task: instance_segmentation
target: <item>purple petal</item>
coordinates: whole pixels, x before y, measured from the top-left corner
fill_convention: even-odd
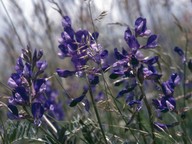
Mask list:
[[[149,48],[154,48],[158,46],[157,41],[157,37],[158,39],[157,35],[152,35],[148,38],[146,46],[144,48],[148,49]]]
[[[154,57],[143,60],[144,63],[148,65],[152,65],[158,62],[158,56],[154,56]]]
[[[174,50],[179,56],[183,57],[184,55],[184,53],[182,49],[178,47],[175,47]]]
[[[75,72],[74,71],[64,70],[58,68],[56,71],[59,76],[62,77],[66,78],[75,74]]]
[[[64,16],[62,22],[63,27],[71,27],[71,20],[69,16]]]
[[[119,60],[120,60],[127,58],[119,52],[117,48],[114,49],[114,54],[116,59]]]
[[[41,104],[42,103],[36,102],[32,104],[31,111],[33,115],[34,118],[39,119],[43,116],[44,112],[44,109]]]
[[[69,106],[72,107],[76,106],[76,105],[84,99],[85,95],[81,95],[81,96],[74,99],[70,102]]]

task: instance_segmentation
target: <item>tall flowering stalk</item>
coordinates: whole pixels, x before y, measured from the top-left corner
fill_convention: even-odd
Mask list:
[[[71,20],[68,16],[64,16],[62,22],[62,23],[64,30],[61,34],[61,37],[59,41],[59,46],[60,51],[58,54],[60,58],[70,58],[72,63],[73,63],[74,68],[73,70],[61,69],[59,68],[56,70],[58,75],[61,77],[66,78],[70,76],[75,76],[84,78],[88,81],[81,96],[76,98],[72,99],[69,105],[72,107],[77,105],[79,103],[84,101],[86,110],[89,102],[87,98],[85,98],[88,91],[89,91],[91,99],[100,128],[104,138],[105,143],[107,143],[107,141],[101,123],[100,116],[99,116],[92,90],[99,82],[99,77],[103,71],[105,71],[108,67],[105,62],[105,58],[106,58],[108,54],[108,50],[103,50],[102,46],[96,42],[98,38],[99,34],[98,32],[90,33],[90,32],[86,30],[82,30],[74,31],[71,24]]]
[[[8,101],[8,109],[9,107],[8,117],[11,119],[15,119],[19,120],[24,119],[33,120],[35,125],[40,126],[41,126],[43,117],[45,118],[45,122],[46,120],[50,126],[56,131],[56,130],[53,125],[49,122],[45,115],[47,113],[52,116],[59,120],[63,119],[63,116],[62,105],[60,104],[56,101],[57,93],[53,88],[52,90],[50,83],[49,78],[46,78],[44,73],[46,68],[47,68],[47,62],[41,59],[43,55],[43,51],[42,50],[38,51],[36,50],[32,53],[31,49],[28,47],[27,49],[23,49],[21,55],[18,59],[15,68],[15,72],[11,74],[10,78],[8,80],[8,84],[12,89],[12,97],[11,95]]]

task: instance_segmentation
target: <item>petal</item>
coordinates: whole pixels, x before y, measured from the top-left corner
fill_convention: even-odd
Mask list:
[[[142,61],[143,62],[148,65],[152,65],[158,62],[158,56],[154,56],[154,57],[149,58]]]
[[[157,41],[157,37],[158,39],[157,35],[152,35],[148,38],[146,46],[144,48],[148,49],[149,48],[154,48],[158,46]]]
[[[76,105],[84,99],[85,95],[81,95],[81,96],[74,99],[70,102],[69,106],[72,107],[76,106]]]
[[[126,56],[122,55],[118,50],[116,47],[114,50],[114,55],[117,60],[121,60],[126,58]]]
[[[63,27],[70,27],[71,25],[71,20],[69,16],[64,16],[62,22]]]
[[[17,107],[13,105],[9,104],[8,107],[12,113],[13,114],[17,117],[19,116]]]
[[[32,104],[31,111],[33,115],[34,118],[39,119],[43,116],[44,112],[44,109],[41,104],[42,103],[36,102]]]
[[[56,71],[59,76],[62,77],[66,78],[75,74],[75,72],[74,71],[64,70],[57,68],[57,70]]]

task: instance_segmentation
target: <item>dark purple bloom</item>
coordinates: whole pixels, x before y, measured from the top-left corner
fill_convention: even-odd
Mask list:
[[[42,122],[41,123],[41,119],[44,113],[44,109],[42,105],[40,104],[42,103],[36,102],[34,103],[33,103],[31,107],[31,111],[33,115],[34,119],[34,124],[38,126],[40,126]]]
[[[71,20],[68,16],[64,16],[62,22],[63,27],[71,27]]]
[[[133,35],[129,37],[126,41],[133,54],[135,54],[140,47],[140,45],[135,36],[133,36]]]
[[[155,80],[155,81],[160,79],[162,75],[157,73],[157,72],[154,67],[149,65],[148,68],[143,68],[143,71],[144,79],[149,80]]]
[[[159,99],[155,99],[151,100],[153,101],[153,104],[156,108],[157,109],[161,112],[163,112],[172,111],[176,109],[176,102],[173,96],[164,96]]]
[[[121,60],[126,58],[126,56],[125,56],[119,52],[117,48],[115,48],[114,51],[115,58],[118,60]]]
[[[147,43],[143,48],[144,48],[144,49],[155,48],[158,46],[157,39],[158,38],[157,35],[152,35],[148,38]]]
[[[20,56],[17,60],[16,64],[15,69],[17,73],[22,73],[24,68],[24,65],[21,57]]]
[[[93,40],[97,40],[99,36],[99,33],[97,32],[93,32],[92,35]]]
[[[37,61],[36,65],[39,70],[40,74],[41,72],[42,74],[47,67],[47,62],[45,61]]]
[[[141,17],[137,18],[137,20],[135,22],[135,35],[138,36],[142,36],[140,37],[144,36],[148,36],[152,33],[151,32],[150,30],[147,30],[146,23],[146,19]]]
[[[139,61],[133,54],[131,57],[130,63],[133,67],[137,67],[139,65]]]
[[[12,74],[11,75],[11,76],[8,80],[8,84],[11,88],[15,88],[19,86],[20,84],[21,86],[22,79],[21,81],[21,76],[19,74],[15,73],[14,73]]]
[[[167,95],[173,95],[174,89],[177,84],[178,86],[179,80],[180,82],[180,77],[175,73],[173,73],[169,79],[168,81],[162,83],[162,89],[164,94]]]
[[[76,105],[84,99],[85,95],[81,95],[81,96],[74,99],[70,102],[69,106],[72,107],[76,106]]]
[[[26,62],[23,70],[23,74],[27,79],[31,78],[33,73],[32,74],[31,64],[27,63]]]
[[[183,57],[184,55],[184,53],[182,49],[178,47],[175,47],[174,50],[179,56]]]
[[[18,104],[23,104],[28,102],[29,101],[29,97],[25,88],[26,87],[18,87],[13,90],[13,95],[14,101]]]
[[[185,62],[186,58],[185,59],[185,55],[182,49],[178,47],[175,47],[174,50],[182,59],[182,62]]]
[[[46,90],[45,85],[45,81],[46,83],[45,79],[41,78],[43,79],[37,79],[34,83],[34,87],[36,94],[39,93],[45,92],[44,91],[45,88]]]
[[[137,107],[137,111],[139,111],[142,107],[142,102],[139,100],[133,100],[129,102],[128,101],[128,105],[131,107],[133,107],[135,104]]]
[[[99,82],[99,77],[95,75],[89,75],[88,77],[91,85],[97,85]]]
[[[70,102],[69,106],[72,107],[76,106],[77,104],[83,100],[86,95],[88,91],[88,89],[85,85],[84,90],[81,96],[74,99]]]
[[[17,107],[15,105],[9,104],[8,106],[9,110],[8,115],[9,119],[18,119],[19,117],[19,113]]]

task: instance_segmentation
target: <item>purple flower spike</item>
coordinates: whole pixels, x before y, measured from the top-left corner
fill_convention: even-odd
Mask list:
[[[58,68],[56,71],[59,76],[62,77],[66,78],[75,74],[75,72],[74,71],[64,70]]]
[[[137,18],[137,20],[135,22],[135,35],[138,36],[142,36],[140,37],[144,36],[148,36],[152,33],[151,32],[150,30],[147,30],[146,23],[146,19],[141,17]]]
[[[34,124],[38,126],[42,125],[41,124],[41,120],[40,120],[42,117],[44,113],[44,109],[41,104],[42,103],[36,102],[32,104],[31,111],[33,115],[34,119]]]

